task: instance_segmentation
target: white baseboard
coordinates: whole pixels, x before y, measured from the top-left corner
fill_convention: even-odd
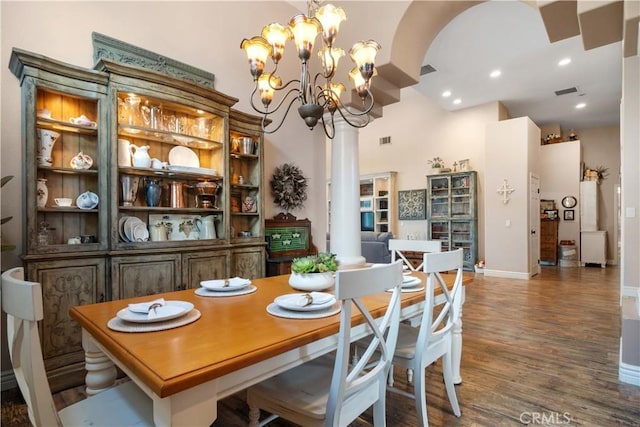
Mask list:
[[[487,276],[506,278],[525,280],[529,280],[532,276],[530,273],[516,272],[511,271],[493,270],[485,268],[484,275]]]
[[[632,297],[636,297],[640,298],[640,290],[638,287],[628,286],[623,286],[622,289],[622,296]]]
[[[640,366],[636,366],[627,364],[620,361],[619,368],[619,380],[626,383],[640,387]]]
[[[14,375],[13,370],[6,370],[1,372],[1,382],[0,386],[2,390],[12,389],[17,387],[17,383]]]

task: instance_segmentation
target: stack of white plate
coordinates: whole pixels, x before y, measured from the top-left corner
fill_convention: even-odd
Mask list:
[[[149,240],[149,232],[145,223],[137,217],[133,216],[123,216],[119,221],[119,234],[121,239],[125,242],[145,242]]]
[[[291,311],[304,311],[317,311],[330,309],[336,302],[336,299],[334,295],[328,293],[318,292],[311,292],[309,293],[296,293],[283,295],[275,298],[274,303],[283,309]]]
[[[251,284],[251,280],[238,277],[234,277],[226,280],[222,279],[216,280],[211,280],[201,281],[200,284],[202,287],[210,291],[221,292],[228,292],[237,291],[243,289],[247,287]]]
[[[191,302],[173,300],[163,301],[163,305],[151,309],[153,301],[148,304],[143,303],[137,304],[130,304],[129,306],[118,311],[117,316],[120,319],[128,322],[141,323],[147,323],[160,322],[181,317],[193,310],[194,306]]]

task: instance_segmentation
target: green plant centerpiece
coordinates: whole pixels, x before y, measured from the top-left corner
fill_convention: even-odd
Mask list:
[[[331,288],[334,284],[334,280],[333,273],[337,270],[338,266],[335,254],[329,253],[318,253],[320,254],[304,257],[294,258],[291,267],[291,274],[289,279],[289,283],[292,288],[303,291],[321,291]]]

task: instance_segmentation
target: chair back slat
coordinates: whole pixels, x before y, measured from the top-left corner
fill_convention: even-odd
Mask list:
[[[371,268],[337,271],[336,276],[335,295],[342,303],[338,344],[335,363],[327,407],[326,425],[344,425],[342,420],[353,419],[353,414],[360,414],[377,401],[385,397],[386,380],[397,341],[400,309],[400,288],[402,281],[402,263],[398,261],[390,264],[382,264]],[[353,336],[351,321],[354,310],[359,311],[372,333],[370,344],[355,365],[350,365],[351,356],[350,352],[351,344],[357,337]],[[374,319],[360,298],[365,296],[380,293],[390,289],[388,306],[383,318]]]
[[[61,425],[51,394],[44,365],[37,322],[43,318],[42,288],[40,283],[25,281],[23,267],[18,267],[2,273],[2,306],[7,315],[7,338],[9,345],[9,353],[17,383],[27,404],[30,421],[35,426],[46,426]]]
[[[436,253],[441,252],[441,240],[419,240],[397,239],[389,239],[389,248],[391,252],[392,262],[396,261],[398,259],[402,260],[403,264],[413,271],[420,271],[423,267],[423,262],[415,268],[407,258],[405,252],[409,251],[425,253]]]
[[[426,301],[416,345],[416,357],[422,357],[430,343],[442,335],[448,334],[458,319],[461,303],[463,271],[463,248],[454,251],[435,253],[424,253],[423,258],[423,270],[427,275],[427,280],[425,294]],[[438,285],[441,289],[444,296],[444,302],[438,305],[439,310],[434,319],[435,303],[435,290]],[[451,290],[448,289],[441,274],[452,272],[456,275]]]

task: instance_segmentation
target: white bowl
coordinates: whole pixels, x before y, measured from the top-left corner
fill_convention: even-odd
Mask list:
[[[334,280],[333,272],[315,273],[296,273],[292,272],[289,279],[289,285],[294,289],[304,291],[321,291],[329,289],[334,286]]]
[[[54,200],[57,206],[64,207],[70,207],[72,204],[72,199],[70,198],[55,198]]]

